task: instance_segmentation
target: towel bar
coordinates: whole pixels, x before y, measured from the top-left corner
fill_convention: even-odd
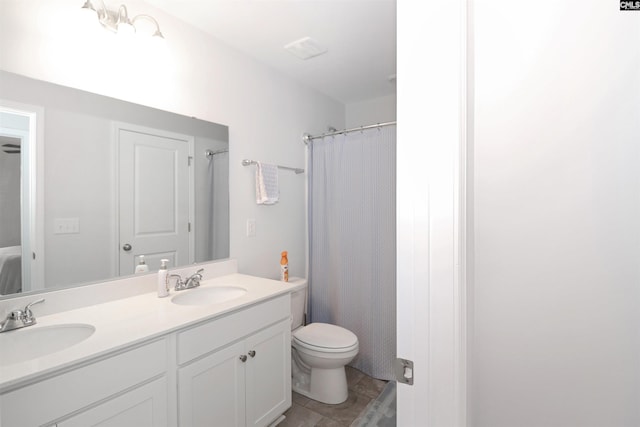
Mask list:
[[[289,170],[293,171],[297,174],[301,174],[305,172],[305,170],[300,168],[295,168],[279,165],[275,165],[280,169]],[[257,164],[257,161],[245,159],[241,161],[243,166],[248,166],[253,164]]]

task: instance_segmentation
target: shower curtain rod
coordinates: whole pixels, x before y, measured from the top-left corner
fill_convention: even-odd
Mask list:
[[[311,135],[306,133],[303,136],[303,142],[306,144],[313,140],[329,136],[344,134],[352,132],[361,131],[369,129],[380,128],[386,126],[392,125],[396,125],[396,121],[387,122],[370,125],[341,130],[342,131],[333,131],[316,136]]]
[[[205,157],[209,160],[215,155],[228,152],[228,149],[223,149],[215,151],[208,149],[206,150],[205,151]]]

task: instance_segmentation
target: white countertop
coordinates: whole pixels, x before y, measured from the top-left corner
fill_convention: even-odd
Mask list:
[[[60,324],[88,324],[94,326],[96,330],[89,338],[66,349],[39,358],[13,364],[0,366],[0,394],[43,375],[51,374],[81,362],[108,354],[119,350],[175,331],[205,320],[209,320],[268,299],[299,289],[300,285],[235,273],[201,281],[201,288],[226,285],[238,286],[246,289],[247,293],[235,299],[210,305],[192,306],[179,305],[171,302],[172,296],[193,290],[173,291],[167,298],[158,298],[155,292],[143,294],[62,312],[37,317],[37,324],[22,329],[40,328]],[[19,334],[21,329],[4,333]],[[11,351],[3,348],[0,351]]]

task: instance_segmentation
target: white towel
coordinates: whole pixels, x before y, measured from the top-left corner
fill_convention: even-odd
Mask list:
[[[257,204],[274,204],[278,202],[279,195],[278,176],[278,167],[274,165],[257,162],[256,173],[256,200]]]

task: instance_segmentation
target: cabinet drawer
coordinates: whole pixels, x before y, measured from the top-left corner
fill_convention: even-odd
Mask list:
[[[0,426],[33,426],[42,425],[127,389],[167,371],[167,342],[163,339],[133,349],[19,389],[0,396],[0,406],[2,410],[0,414]]]
[[[164,376],[151,382],[116,397],[88,410],[56,424],[56,427],[85,427],[89,426],[112,427],[163,427],[168,425],[167,410],[168,406],[167,397],[167,381]]]
[[[286,294],[276,298],[225,316],[216,318],[178,334],[178,361],[180,365],[212,351],[250,334],[255,331],[269,325],[290,317],[290,295]]]

